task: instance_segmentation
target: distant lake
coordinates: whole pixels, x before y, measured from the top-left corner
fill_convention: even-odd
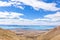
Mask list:
[[[17,28],[26,29],[38,29],[36,30],[43,29],[51,29],[55,27],[56,26],[50,26],[42,25],[44,26],[36,25],[0,25],[0,28],[7,29]]]

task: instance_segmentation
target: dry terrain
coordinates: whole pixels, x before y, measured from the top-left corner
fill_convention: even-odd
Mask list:
[[[1,29],[0,27],[0,40],[19,40],[19,38],[14,32],[7,30]]]
[[[49,31],[50,30],[36,30],[30,29],[32,30],[25,30],[21,29],[17,28],[19,29],[13,29],[12,31],[16,32],[16,33],[20,38],[22,40],[40,40],[39,37],[43,34]]]
[[[45,33],[41,35],[40,34],[40,38],[38,35],[38,40],[60,40],[60,26],[58,26],[52,30],[50,30],[50,31]]]
[[[0,40],[60,40],[60,26],[58,26],[55,28],[47,31],[45,30],[46,31],[42,30],[28,30],[16,29],[10,31],[8,30],[0,29]],[[13,32],[12,33],[12,31],[13,31]],[[15,33],[14,34],[14,32],[15,32]]]

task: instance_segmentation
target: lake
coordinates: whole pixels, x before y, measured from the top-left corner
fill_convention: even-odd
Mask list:
[[[38,29],[36,30],[45,29],[50,29],[55,28],[55,26],[51,26],[41,25],[43,26],[37,25],[0,25],[0,28],[7,29],[19,28],[24,29]]]

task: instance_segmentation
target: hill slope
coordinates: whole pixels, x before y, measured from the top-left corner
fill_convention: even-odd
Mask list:
[[[60,40],[60,26],[57,27],[50,31],[44,34],[43,39],[44,40]]]
[[[19,38],[15,33],[8,30],[5,30],[0,28],[0,40],[19,40]]]

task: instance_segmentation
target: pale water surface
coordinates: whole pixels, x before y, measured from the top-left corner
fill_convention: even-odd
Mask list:
[[[19,28],[24,29],[38,29],[36,30],[45,29],[51,29],[56,27],[54,26],[50,26],[42,25],[44,26],[36,25],[0,25],[0,28],[7,29]]]

